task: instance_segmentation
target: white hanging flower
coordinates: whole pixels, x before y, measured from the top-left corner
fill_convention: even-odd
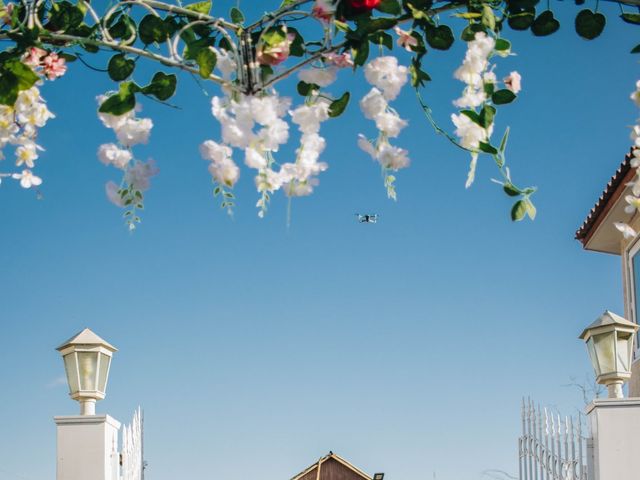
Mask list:
[[[107,197],[110,202],[119,207],[124,207],[125,203],[121,196],[118,192],[120,188],[116,183],[112,181],[108,181],[105,186],[105,192]]]
[[[33,186],[38,186],[42,184],[42,179],[32,174],[31,170],[25,169],[19,174],[13,174],[12,177],[13,179],[20,180],[20,184],[23,188],[27,189]]]
[[[36,150],[36,144],[28,141],[16,148],[16,158],[17,156],[16,165],[19,166],[24,165],[28,168],[34,168],[34,162],[38,157]]]
[[[147,144],[153,124],[152,120],[148,118],[129,118],[115,129],[116,135],[120,143],[125,146],[130,147],[137,144]]]
[[[376,116],[375,120],[377,129],[385,133],[388,137],[393,138],[397,137],[400,133],[402,129],[408,125],[407,121],[400,118],[395,112],[388,111],[380,114]]]
[[[309,84],[314,84],[320,87],[327,87],[336,81],[337,77],[337,67],[319,68],[312,67],[299,72],[298,76],[300,80]]]
[[[209,171],[215,180],[219,183],[231,187],[233,187],[238,180],[240,175],[240,170],[236,164],[229,158],[221,162],[213,162],[208,166]]]
[[[640,198],[632,195],[626,195],[625,200],[628,204],[625,208],[625,212],[631,214],[635,213],[636,210],[640,210]]]
[[[623,235],[624,239],[631,239],[636,237],[637,233],[632,227],[625,223],[621,222],[614,222],[614,225],[616,229],[620,231]]]
[[[246,148],[245,151],[245,163],[248,167],[260,170],[264,168],[268,165],[268,161],[263,155],[253,148]]]
[[[112,165],[117,168],[124,169],[132,159],[132,153],[128,150],[122,149],[112,143],[99,145],[98,153],[98,157],[101,162],[106,165]]]
[[[149,189],[150,185],[150,178],[156,175],[159,171],[152,159],[147,162],[138,162],[132,167],[128,168],[125,174],[125,181],[134,188],[141,191],[145,191]]]
[[[451,117],[452,121],[456,127],[455,134],[459,137],[461,146],[467,149],[473,150],[478,149],[480,141],[486,141],[490,135],[492,130],[492,126],[488,131],[475,123],[470,118],[463,114],[452,114]]]
[[[231,158],[232,153],[232,149],[226,145],[222,145],[212,140],[207,140],[200,145],[200,152],[203,159],[219,163],[223,162]]]
[[[408,156],[408,151],[404,149],[396,147],[386,143],[381,146],[378,152],[377,158],[380,164],[385,168],[396,170],[408,167],[410,163]]]
[[[388,104],[381,91],[374,87],[360,100],[360,106],[366,118],[373,120],[387,109]]]
[[[394,100],[398,95],[403,86],[408,80],[408,68],[398,64],[397,58],[393,56],[378,57],[367,64],[364,70],[366,80],[372,85],[382,90],[384,97],[388,100]]]

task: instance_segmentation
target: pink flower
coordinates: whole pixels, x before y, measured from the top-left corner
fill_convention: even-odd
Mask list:
[[[336,67],[340,68],[353,67],[354,63],[349,52],[345,52],[341,54],[337,54],[332,52],[323,55],[323,57],[327,63]]]
[[[32,67],[37,67],[41,65],[42,59],[43,57],[47,56],[48,52],[44,50],[37,47],[31,47],[28,51],[24,59],[24,63]]]
[[[512,71],[509,76],[508,76],[503,79],[506,88],[513,92],[515,95],[521,91],[521,75],[516,71]]]
[[[411,47],[416,47],[418,44],[418,40],[412,36],[410,32],[405,31],[396,26],[394,29],[395,33],[399,36],[397,43],[399,46],[404,48],[408,51],[412,51]]]
[[[44,70],[45,74],[49,80],[53,80],[60,77],[64,75],[67,69],[66,62],[64,58],[59,57],[57,53],[51,53],[45,57],[43,62]]]
[[[260,64],[265,65],[275,66],[285,61],[288,57],[290,53],[290,46],[295,38],[295,33],[287,33],[285,39],[278,43],[274,44],[261,43],[258,49],[257,56],[257,60]]]
[[[332,18],[335,11],[334,5],[332,4],[331,0],[316,0],[314,7],[312,9],[312,16],[328,24]]]

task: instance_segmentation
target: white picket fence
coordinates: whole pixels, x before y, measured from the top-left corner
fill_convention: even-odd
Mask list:
[[[140,407],[135,411],[131,424],[123,426],[122,435],[121,468],[121,480],[143,480],[145,464],[143,456],[143,415]]]
[[[519,480],[590,480],[588,475],[587,460],[590,451],[587,447],[587,438],[583,436],[582,427],[582,419],[580,415],[576,421],[571,417],[560,418],[560,415],[550,413],[546,408],[542,409],[530,400],[523,400],[522,407],[522,435],[519,440]]]

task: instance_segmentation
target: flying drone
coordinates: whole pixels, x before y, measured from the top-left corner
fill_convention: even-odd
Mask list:
[[[357,213],[355,214],[359,223],[377,223],[378,218],[379,214],[361,214]]]

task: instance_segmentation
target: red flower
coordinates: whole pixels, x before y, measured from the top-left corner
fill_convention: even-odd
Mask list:
[[[379,6],[382,0],[347,0],[345,4],[355,11],[362,12],[370,11]]]

